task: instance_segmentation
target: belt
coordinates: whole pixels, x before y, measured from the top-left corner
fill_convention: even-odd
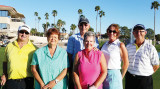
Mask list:
[[[21,79],[8,79],[12,81],[20,82],[25,80],[25,78]]]
[[[28,78],[16,79],[8,79],[14,81],[19,82],[23,81],[27,79],[27,80],[34,79],[31,77],[26,77]]]

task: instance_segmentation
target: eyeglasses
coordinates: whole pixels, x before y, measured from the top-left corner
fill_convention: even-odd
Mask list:
[[[30,32],[23,31],[19,31],[19,33],[24,34],[24,32],[27,36],[29,33]]]
[[[114,32],[112,33],[118,33],[114,30],[109,30],[109,34],[110,33]]]

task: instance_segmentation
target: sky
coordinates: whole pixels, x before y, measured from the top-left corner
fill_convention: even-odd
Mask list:
[[[54,23],[54,17],[52,16],[52,12],[53,10],[57,10],[58,14],[55,18],[56,23],[58,19],[60,19],[66,22],[66,25],[64,26],[68,33],[70,32],[70,28],[71,24],[79,25],[78,24],[79,15],[78,13],[78,9],[82,9],[83,13],[84,16],[88,18],[91,26],[96,32],[96,17],[97,13],[95,10],[95,6],[100,6],[100,9],[104,11],[105,12],[105,16],[101,18],[101,28],[102,34],[107,32],[106,31],[106,30],[110,24],[115,23],[120,25],[121,26],[127,26],[127,27],[132,29],[136,24],[144,24],[145,27],[148,28],[154,29],[154,9],[151,9],[151,3],[155,0],[0,0],[0,5],[10,6],[15,8],[18,12],[24,14],[26,23],[28,25],[32,28],[35,28],[35,19],[34,12],[38,12],[38,16],[42,18],[41,19],[39,26],[40,30],[38,31],[43,32],[42,24],[46,22],[45,17],[45,13],[49,13],[49,18],[48,22],[50,23]],[[160,10],[156,10],[156,24],[155,26],[156,34],[160,34]],[[100,18],[98,18],[97,23],[97,27],[98,33],[100,30]],[[75,32],[79,31],[78,30],[78,27],[77,27]],[[156,0],[159,2],[160,4],[160,0]]]

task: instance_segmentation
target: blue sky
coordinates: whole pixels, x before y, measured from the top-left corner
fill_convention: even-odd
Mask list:
[[[119,24],[121,26],[126,26],[129,28],[133,28],[133,26],[140,23],[140,24],[144,24],[146,28],[154,28],[154,11],[155,10],[151,9],[151,3],[155,0],[0,0],[0,4],[3,5],[14,7],[18,12],[24,14],[26,18],[26,24],[28,24],[31,28],[35,28],[35,19],[34,12],[38,12],[38,14],[41,18],[40,25],[39,25],[41,33],[43,31],[42,24],[45,23],[45,13],[49,13],[49,23],[54,23],[54,18],[51,13],[52,13],[52,10],[57,10],[58,14],[56,17],[56,22],[59,18],[60,19],[66,22],[65,28],[67,29],[67,33],[71,32],[70,31],[70,25],[73,24],[78,24],[78,19],[79,15],[78,13],[78,9],[82,9],[83,10],[83,14],[89,19],[91,27],[95,29],[96,29],[96,17],[95,6],[100,6],[101,10],[105,11],[105,15],[106,16],[102,17],[101,23],[101,27],[102,33],[105,33],[107,28],[110,24],[115,23]],[[159,10],[157,11],[156,12],[156,34],[160,34],[160,10]],[[100,20],[98,17],[98,22],[97,27],[99,32],[100,26]],[[76,31],[77,33],[78,28],[77,26]],[[156,0],[159,2],[160,4],[160,0]]]

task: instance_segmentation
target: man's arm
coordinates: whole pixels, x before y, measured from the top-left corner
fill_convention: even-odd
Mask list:
[[[1,84],[2,86],[5,85],[8,75],[7,74],[7,62],[3,62],[3,75],[1,77]]]

